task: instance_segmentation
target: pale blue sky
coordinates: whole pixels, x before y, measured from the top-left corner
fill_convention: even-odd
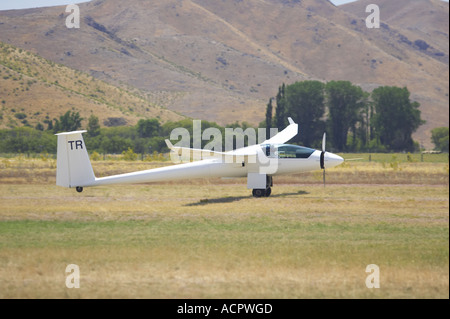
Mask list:
[[[27,8],[44,7],[63,5],[78,3],[87,2],[91,0],[0,0],[0,10],[21,9]]]
[[[92,0],[0,0],[0,10],[21,9],[27,8],[44,7],[60,5],[64,5],[76,3],[88,2]],[[357,1],[358,0],[329,0],[336,5],[340,5],[346,3]],[[450,0],[442,0],[448,2]]]

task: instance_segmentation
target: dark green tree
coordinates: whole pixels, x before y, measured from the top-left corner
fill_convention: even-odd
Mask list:
[[[88,120],[88,124],[87,128],[88,132],[88,135],[92,137],[98,136],[100,133],[100,129],[99,118],[96,116],[92,114],[89,118]]]
[[[431,139],[435,146],[435,149],[444,152],[449,152],[449,128],[447,127],[437,127],[439,128],[435,128],[431,131],[432,135]]]
[[[286,112],[284,116],[287,123],[287,116],[292,117],[295,122],[299,124],[299,134],[295,137],[293,141],[310,147],[320,145],[325,127],[323,119],[325,107],[324,83],[317,81],[302,81],[287,86],[285,94],[286,108]],[[285,128],[284,124],[281,128]]]
[[[347,138],[349,131],[353,132],[353,137],[355,141],[357,135],[356,128],[357,123],[361,124],[363,121],[362,112],[365,108],[366,99],[368,95],[358,86],[352,85],[352,83],[348,81],[330,81],[325,85],[325,89],[329,114],[330,139],[336,151],[347,151]]]
[[[77,130],[81,128],[81,121],[84,119],[80,116],[79,112],[75,112],[67,111],[64,115],[60,116],[59,120],[55,118],[54,131],[55,133],[60,132],[76,131]]]
[[[38,130],[28,127],[17,127],[17,128],[5,130],[0,130],[0,153],[39,153],[43,152],[54,153],[56,152],[56,137],[53,133]]]
[[[267,104],[265,121],[266,133],[266,137],[267,139],[270,138],[270,128],[271,128],[273,124],[272,125],[273,118],[272,120],[273,110],[272,99],[271,97],[268,104]]]
[[[376,89],[372,92],[372,99],[374,103],[375,113],[373,118],[373,122],[375,133],[381,144],[385,146],[388,151],[414,151],[415,147],[412,135],[421,124],[425,123],[420,116],[419,103],[410,101],[410,93],[406,87],[402,88],[396,87],[383,86]]]
[[[159,131],[161,127],[159,121],[156,119],[142,119],[138,121],[137,128],[138,133],[140,138],[148,138],[152,137],[157,136],[159,135]]]
[[[369,101],[370,93],[364,92],[365,96],[365,100],[362,112],[361,122],[361,126],[359,128],[360,133],[359,134],[362,144],[360,150],[369,150],[370,142],[374,133],[372,128],[371,123],[374,113],[374,109],[373,102]]]
[[[44,125],[43,127],[42,123],[38,122],[40,123],[37,123],[35,127],[37,129],[35,130],[44,131]]]
[[[53,125],[53,121],[51,120],[46,119],[45,121],[44,119],[44,123],[48,124],[47,125],[47,131],[52,131],[54,130]]]
[[[113,137],[103,139],[102,141],[101,148],[104,153],[115,154],[119,154],[123,152],[128,150],[128,148],[133,148],[133,142],[131,139],[122,137],[120,136],[111,136]]]
[[[287,122],[286,113],[286,105],[285,92],[286,88],[284,82],[279,88],[276,98],[276,108],[275,119],[275,123],[272,123],[280,130],[282,130]]]

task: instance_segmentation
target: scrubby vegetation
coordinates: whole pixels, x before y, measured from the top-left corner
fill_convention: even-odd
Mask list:
[[[193,139],[193,124],[191,120],[185,120],[174,122],[170,121],[162,124],[156,119],[142,119],[134,126],[100,127],[97,117],[93,116],[89,119],[87,128],[88,132],[84,136],[89,152],[96,152],[102,154],[119,154],[126,152],[130,149],[135,153],[140,154],[148,154],[159,153],[168,151],[164,140],[170,137],[172,130],[176,128],[184,128]],[[13,129],[8,129],[0,130],[0,153],[39,153],[44,152],[56,154],[57,139],[54,134],[60,132],[77,130],[82,128],[79,113],[69,111],[57,120],[47,122],[47,129],[43,131],[37,128],[25,127],[17,127]],[[223,138],[225,137],[225,129],[213,122],[201,121],[202,130],[212,127],[216,128],[221,131]],[[240,124],[236,123],[229,125],[233,128],[240,127]],[[248,124],[244,123],[241,125],[246,128]]]

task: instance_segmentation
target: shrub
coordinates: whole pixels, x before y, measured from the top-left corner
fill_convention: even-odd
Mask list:
[[[90,157],[92,159],[90,160],[97,161],[101,160],[102,157],[101,156],[98,152],[94,151],[91,155]]]
[[[122,152],[123,160],[132,161],[133,161],[137,160],[138,156],[133,150],[132,148],[128,148],[128,150]]]
[[[24,119],[28,116],[26,114],[22,113],[18,113],[14,114],[15,117],[20,120]]]

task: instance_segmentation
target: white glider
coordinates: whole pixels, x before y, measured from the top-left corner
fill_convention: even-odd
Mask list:
[[[201,160],[187,163],[99,178],[95,176],[82,135],[85,131],[78,131],[55,134],[58,136],[56,185],[75,189],[80,192],[86,187],[123,183],[140,183],[166,181],[186,179],[222,177],[247,177],[247,187],[253,190],[253,197],[271,196],[272,176],[318,170],[336,166],[343,162],[343,157],[325,151],[325,134],[321,151],[296,145],[284,144],[298,134],[298,125],[289,117],[289,125],[276,135],[260,144],[253,145],[228,152],[218,152],[207,150],[185,148],[173,146],[168,139],[166,142],[171,151],[179,154],[184,151],[197,154]]]

